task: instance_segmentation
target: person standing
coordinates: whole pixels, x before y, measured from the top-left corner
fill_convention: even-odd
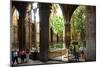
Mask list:
[[[26,51],[26,62],[30,62],[29,61],[30,52],[28,48]]]
[[[23,48],[20,52],[21,63],[24,63],[24,60],[26,56],[25,50]]]
[[[18,65],[18,54],[17,50],[13,50],[15,51],[12,51],[12,64],[15,64],[15,60]]]
[[[80,55],[83,60],[84,54],[84,49],[82,45],[79,49],[80,51]]]
[[[74,52],[74,57],[75,61],[79,61],[79,49],[78,45],[74,45],[74,50],[73,48]]]

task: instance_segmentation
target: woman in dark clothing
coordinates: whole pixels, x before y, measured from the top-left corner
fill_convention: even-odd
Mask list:
[[[74,50],[73,48],[74,53],[74,57],[75,61],[79,61],[79,50],[78,45],[74,45]]]
[[[24,58],[25,60],[26,56],[25,50],[21,50],[20,53],[21,63],[24,63]]]

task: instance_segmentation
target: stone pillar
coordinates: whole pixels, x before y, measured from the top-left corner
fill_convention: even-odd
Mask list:
[[[59,41],[59,33],[56,34],[57,40],[57,44]]]
[[[35,40],[35,36],[34,38],[35,33],[34,32],[35,26],[34,28],[35,24],[34,23],[30,23],[30,38],[31,42],[30,40],[31,44],[32,45],[30,46],[35,48],[36,47]]]
[[[40,49],[39,48],[39,32],[40,34],[39,29],[39,22],[36,22],[36,49]],[[38,51],[39,51],[40,50],[38,50]]]
[[[65,22],[64,26],[65,24],[64,29],[65,27],[64,31],[65,35],[64,36],[64,40],[66,48],[69,48],[70,43],[71,39],[70,34],[71,36],[70,31],[70,25],[71,27],[70,22],[70,12],[71,6],[67,5],[62,5],[62,9],[65,21]]]
[[[13,14],[12,12],[12,16],[11,29],[12,29],[11,34],[11,40],[12,42],[11,41],[12,47],[13,48],[18,48],[18,32],[17,34],[18,30],[18,19],[17,10],[14,6],[12,9]]]
[[[26,49],[30,49],[31,47],[31,39],[30,41],[31,37],[30,39],[31,35],[30,33],[32,32],[30,31],[32,19],[30,18],[32,18],[31,14],[31,10],[27,10],[25,18],[25,28],[26,34],[25,35],[26,39],[25,37],[25,43]]]
[[[66,49],[67,47],[68,49],[70,44],[71,38],[70,34],[71,36],[70,31],[70,23],[65,23],[65,39],[64,37],[65,41],[64,39],[66,45]]]
[[[46,61],[48,60],[48,53],[49,39],[49,22],[50,8],[50,4],[48,3],[39,3],[39,8],[40,22],[40,54],[39,58],[40,60],[45,62]]]
[[[26,38],[25,40],[26,36],[25,30],[26,32],[25,27],[25,21],[26,23],[25,18],[27,9],[29,2],[24,2],[14,1],[13,0],[12,5],[14,5],[17,10],[19,11],[19,15],[18,26],[18,38],[19,46],[19,50],[27,48],[26,47],[26,43],[25,45]]]
[[[53,31],[51,27],[50,30],[50,34],[51,38],[50,36],[51,40],[50,38],[51,41],[52,46],[53,44]]]
[[[69,53],[68,50],[70,45],[71,39],[71,27],[70,20],[73,13],[77,6],[73,5],[75,6],[71,5],[66,5],[62,4],[61,6],[63,14],[65,20],[65,24],[64,35],[64,42],[66,49],[66,56],[67,58]],[[69,58],[68,59],[69,61]]]
[[[28,49],[30,49],[30,25],[29,21],[27,22],[25,22],[25,32],[26,30],[25,38],[26,36],[25,41],[25,47]]]
[[[36,19],[34,18],[35,19],[33,25],[34,28],[33,33],[33,40],[35,48],[37,48],[36,37]]]
[[[19,46],[19,50],[23,48],[25,48],[25,14],[24,9],[22,12],[20,9],[19,13],[19,17],[18,26],[18,34]]]
[[[86,16],[87,14],[87,18],[86,21],[87,19],[86,26],[86,42],[87,52],[87,56],[86,60],[89,61],[95,61],[96,59],[96,7],[94,6],[87,6],[86,8],[87,12]]]
[[[64,37],[65,41],[64,39],[66,46],[66,48],[70,48],[69,47],[71,40],[71,28],[70,30],[71,26],[70,21],[72,15],[74,11],[77,7],[77,5],[72,5],[64,4],[66,5],[62,4],[61,5],[61,6],[63,14],[65,21],[65,32],[64,30],[65,34],[65,39]]]

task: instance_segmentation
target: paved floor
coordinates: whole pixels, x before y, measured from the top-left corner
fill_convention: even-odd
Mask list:
[[[68,56],[70,62],[76,62],[73,55],[71,54],[69,54],[69,58]],[[81,57],[79,57],[79,62],[84,62],[86,60]]]
[[[33,65],[37,65],[50,64],[55,64],[68,63],[68,58],[65,58],[63,61],[62,57],[57,57],[55,58],[51,58],[53,59],[46,62],[42,62],[38,60],[31,60],[30,58],[29,62],[21,64],[16,64],[15,62],[15,66],[26,66]],[[73,56],[70,56],[70,61],[73,62],[75,62],[73,60]],[[85,60],[80,58],[79,60],[81,61],[85,61]],[[20,62],[20,59],[19,60]],[[66,59],[66,60],[65,61],[65,59]]]
[[[38,60],[31,60],[30,58],[29,62],[21,64],[20,65],[21,61],[22,60],[18,59],[19,63],[20,64],[16,64],[15,62],[15,66],[21,66],[25,65],[23,66],[31,65],[35,65],[48,64],[54,64],[67,63],[70,61],[70,62],[73,62],[74,60],[74,56],[71,54],[69,54],[69,57],[65,49],[61,50],[59,50],[50,52],[49,55],[50,56],[52,56],[48,58],[52,59],[47,61],[48,62],[42,62]],[[84,59],[80,58],[79,61],[86,61]],[[69,60],[69,61],[68,61],[68,60]]]
[[[20,63],[18,64],[14,64],[14,66],[28,66],[33,65],[37,65],[50,64],[60,64],[65,62],[59,61],[55,60],[57,61],[50,60],[46,62],[42,62],[38,60],[34,60],[34,61],[30,59],[29,62],[21,64]]]

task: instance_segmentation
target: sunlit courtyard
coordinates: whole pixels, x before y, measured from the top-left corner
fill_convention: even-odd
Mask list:
[[[54,3],[48,3],[32,2],[16,1],[12,1],[11,16],[11,65],[19,65],[17,66],[24,65],[31,65],[46,64],[65,63],[80,62],[95,61],[96,59],[96,18],[96,8],[95,6],[81,5],[77,5]]]

